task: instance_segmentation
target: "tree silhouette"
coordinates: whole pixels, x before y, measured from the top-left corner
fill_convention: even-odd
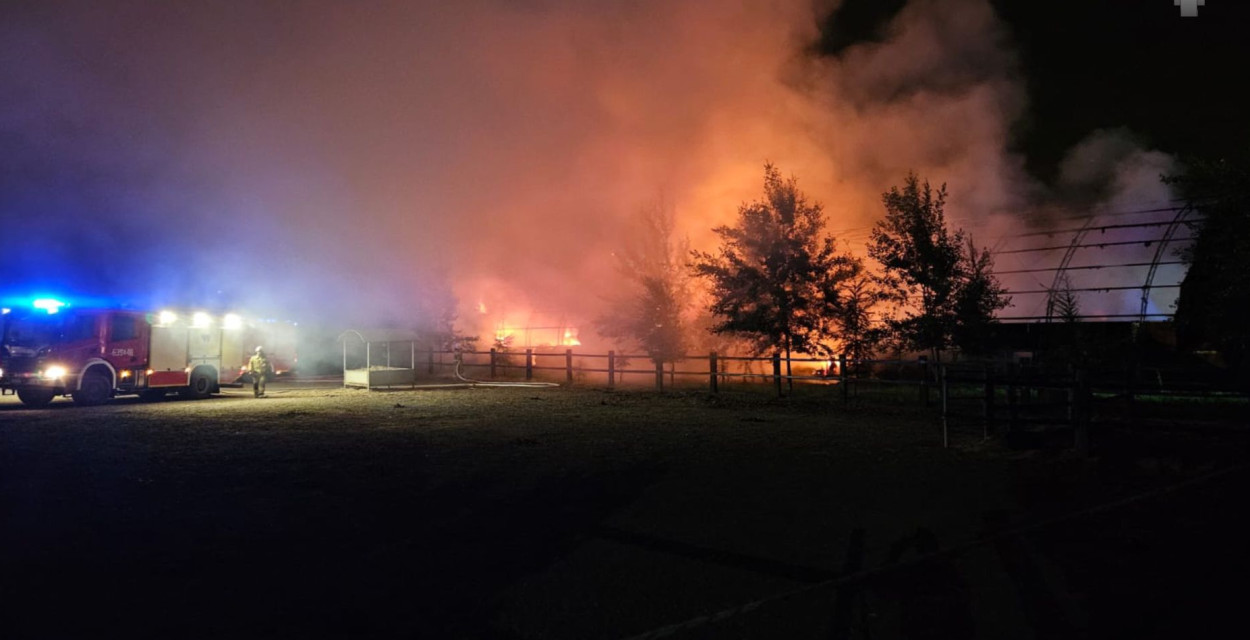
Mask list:
[[[427,282],[424,295],[415,300],[412,328],[422,336],[429,347],[445,350],[461,350],[474,351],[479,336],[466,336],[456,325],[458,315],[457,311],[458,299],[453,292],[447,272],[440,272]]]
[[[993,258],[988,249],[978,249],[968,236],[961,259],[961,269],[955,289],[955,323],[951,341],[963,353],[974,355],[983,355],[989,351],[995,312],[1009,305],[1011,299],[993,274]]]
[[[600,333],[606,337],[624,341],[643,350],[656,363],[671,362],[681,358],[686,348],[685,318],[689,305],[689,277],[684,261],[689,249],[687,239],[676,237],[674,211],[661,200],[639,210],[626,227],[622,244],[614,253],[621,285],[617,293],[609,297],[608,309],[595,321]]]
[[[833,238],[824,234],[825,221],[822,205],[808,201],[793,177],[784,181],[775,165],[765,164],[764,199],[739,206],[737,225],[714,228],[721,241],[718,253],[692,252],[692,273],[709,281],[711,292],[710,309],[716,318],[710,329],[717,333],[729,333],[743,338],[755,354],[778,350],[785,353],[788,375],[792,374],[790,360],[795,351],[828,356],[828,342],[836,337],[835,313],[843,304],[843,283],[862,272],[862,266],[853,257],[838,252]]]
[[[888,298],[879,286],[877,280],[865,272],[860,264],[859,272],[845,281],[842,293],[839,297],[840,302],[834,310],[834,316],[841,344],[841,353],[852,362],[868,359],[885,337],[881,327],[874,317],[874,310],[880,303]]]
[[[1184,174],[1164,178],[1165,182],[1176,185],[1187,202],[1203,214],[1203,220],[1195,224],[1195,241],[1179,254],[1189,265],[1176,305],[1176,321],[1179,339],[1189,348],[1216,348],[1231,368],[1239,372],[1243,383],[1250,384],[1250,324],[1246,320],[1246,299],[1250,292],[1250,270],[1246,266],[1250,252],[1250,171],[1229,162],[1192,162]]]
[[[1089,361],[1089,351],[1084,330],[1080,322],[1081,316],[1080,300],[1068,276],[1065,274],[1059,277],[1057,286],[1049,291],[1047,302],[1047,316],[1063,320],[1062,325],[1052,327],[1048,335],[1052,342],[1047,349],[1057,357],[1057,361],[1082,366]]]
[[[933,190],[928,182],[911,173],[907,176],[902,189],[894,186],[882,196],[887,215],[874,226],[867,252],[883,267],[882,283],[899,305],[896,315],[887,321],[893,337],[902,347],[928,351],[934,362],[940,361],[942,351],[954,345],[975,353],[986,348],[987,326],[994,322],[993,313],[1009,304],[1010,300],[992,274],[992,255],[986,250],[978,250],[962,230],[948,231],[945,218],[946,186]]]
[[[1073,289],[1070,280],[1067,275],[1062,275],[1059,280],[1058,287],[1048,292],[1048,316],[1056,317],[1068,323],[1078,322],[1081,316],[1079,298]]]

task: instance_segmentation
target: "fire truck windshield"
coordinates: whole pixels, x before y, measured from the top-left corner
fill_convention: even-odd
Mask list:
[[[19,356],[34,356],[43,348],[56,342],[60,328],[60,318],[39,312],[26,315],[8,314],[4,315],[4,326],[3,337],[0,343],[3,347],[4,355]]]

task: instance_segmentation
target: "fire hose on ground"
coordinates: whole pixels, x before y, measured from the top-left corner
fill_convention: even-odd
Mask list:
[[[546,388],[559,387],[559,383],[547,382],[535,382],[531,381],[521,382],[504,382],[482,381],[465,377],[462,373],[462,361],[458,356],[456,359],[455,374],[458,379],[462,381],[468,386],[503,387],[538,388]]]

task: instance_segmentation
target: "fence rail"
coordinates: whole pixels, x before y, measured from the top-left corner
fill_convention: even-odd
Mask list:
[[[578,353],[571,349],[558,350],[420,351],[405,343],[397,363],[387,346],[384,369],[411,368],[410,382],[374,386],[416,386],[416,370],[420,365],[430,376],[465,371],[469,382],[545,379],[571,385],[595,377],[611,389],[631,377],[636,387],[640,377],[659,390],[676,387],[705,388],[715,394],[726,384],[772,385],[779,397],[795,391],[797,385],[828,387],[844,403],[882,398],[940,407],[943,443],[949,446],[952,432],[970,435],[969,426],[983,439],[995,434],[1010,438],[1049,437],[1058,432],[1079,448],[1089,448],[1091,422],[1099,411],[1131,420],[1140,415],[1139,400],[1147,396],[1156,399],[1232,399],[1250,402],[1250,389],[1220,377],[1218,373],[1145,366],[1054,370],[1041,366],[1002,362],[970,363],[931,363],[923,359],[850,359],[843,355],[827,358],[795,357],[787,361],[779,354],[764,356],[687,355],[675,361],[654,363],[648,355],[623,353]],[[649,363],[645,369],[635,365],[639,362]],[[350,369],[345,355],[344,370]]]
[[[413,382],[393,386],[415,385],[415,371],[422,368],[429,375],[451,374],[456,368],[492,380],[523,377],[527,381],[540,377],[561,379],[568,383],[599,375],[610,389],[628,378],[636,381],[645,376],[660,390],[678,385],[706,387],[715,393],[721,384],[735,382],[772,384],[780,395],[798,384],[842,387],[844,398],[850,396],[852,386],[858,393],[864,386],[915,387],[920,390],[919,397],[928,402],[928,390],[937,381],[925,359],[892,359],[852,360],[840,355],[830,358],[794,357],[787,359],[778,354],[763,356],[724,355],[713,352],[703,355],[686,355],[671,361],[654,363],[649,355],[624,353],[578,353],[571,349],[552,351],[528,348],[521,352],[496,349],[481,351],[420,350],[407,343],[394,350],[390,342],[367,346],[363,357],[350,358],[345,348],[343,362],[344,371],[363,368],[410,369],[414,371]],[[636,365],[640,362],[648,363],[645,369]]]
[[[1168,419],[1182,424],[1193,417],[1176,411],[1176,400],[1204,402],[1214,399],[1233,402],[1229,407],[1233,413],[1244,410],[1240,403],[1250,404],[1250,389],[1226,378],[1188,368],[1133,366],[1119,369],[1075,368],[1059,371],[1007,363],[991,363],[977,366],[940,365],[938,371],[944,444],[949,444],[952,427],[978,427],[983,438],[996,433],[1010,440],[1056,438],[1065,439],[1080,450],[1089,451],[1093,422],[1118,422],[1140,426],[1153,420]],[[1174,403],[1172,416],[1153,415],[1162,402]],[[1146,411],[1140,404],[1143,399],[1152,400],[1152,411]]]

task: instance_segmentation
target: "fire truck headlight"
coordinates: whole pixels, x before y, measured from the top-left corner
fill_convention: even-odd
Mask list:
[[[225,315],[223,319],[223,328],[230,330],[240,329],[242,326],[242,318],[236,314],[231,313]]]
[[[164,325],[168,325],[174,323],[177,319],[177,315],[170,311],[163,311],[159,313],[158,317],[160,324]]]
[[[64,378],[67,372],[63,366],[54,365],[46,368],[43,373],[43,378],[54,379],[59,379]]]
[[[193,314],[192,321],[192,326],[195,328],[206,328],[210,326],[212,321],[211,316],[203,312],[197,312]]]

